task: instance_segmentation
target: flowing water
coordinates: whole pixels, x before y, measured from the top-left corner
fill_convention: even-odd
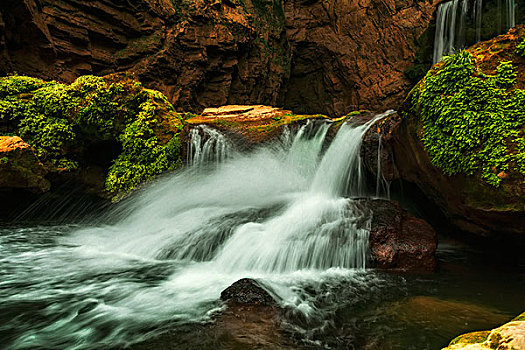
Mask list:
[[[516,25],[516,4],[514,0],[505,0],[505,4],[501,4],[499,0],[495,9],[497,13],[497,24],[493,17],[488,17],[484,21],[483,11],[484,5],[483,0],[452,0],[439,3],[436,13],[436,24],[434,41],[433,60],[434,64],[440,61],[442,57],[451,54],[456,50],[463,49],[482,40],[482,30],[484,26],[489,27],[495,27],[496,32],[491,32],[491,36],[503,33]],[[472,38],[467,37],[469,29],[473,29],[476,35]]]
[[[410,307],[432,304],[443,287],[431,277],[405,277],[366,269],[368,231],[362,222],[367,220],[353,205],[352,198],[376,193],[378,189],[369,187],[359,156],[362,135],[371,124],[342,125],[332,142],[327,146],[328,123],[309,122],[299,129],[293,137],[286,133],[280,141],[245,154],[234,152],[232,144],[216,131],[203,128],[192,134],[191,167],[151,185],[98,224],[41,226],[27,225],[0,227],[0,344],[9,349],[84,349],[117,348],[154,339],[167,330],[178,332],[181,343],[174,348],[203,349],[206,339],[184,335],[199,334],[200,327],[224,307],[219,300],[220,292],[240,278],[256,278],[268,288],[284,309],[282,322],[300,346],[319,348],[368,348],[431,349],[456,333],[456,328],[432,338],[443,326],[420,328],[426,321],[413,320]],[[479,327],[494,326],[516,310],[503,302],[496,311],[484,315]],[[523,286],[523,279],[512,283],[499,283],[508,294]],[[414,335],[417,329],[425,337],[418,346]],[[421,295],[421,287],[430,299],[409,299]],[[478,318],[481,311],[472,317],[462,316],[461,321]],[[473,307],[465,306],[467,316]]]

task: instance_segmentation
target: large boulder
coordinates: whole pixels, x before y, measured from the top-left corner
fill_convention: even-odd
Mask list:
[[[35,154],[33,149],[18,136],[0,136],[0,191],[15,190],[25,190],[37,193],[43,193],[49,190],[50,184],[44,177],[47,172],[43,165]]]
[[[409,271],[433,271],[436,266],[437,235],[431,226],[423,220],[415,217],[400,206],[399,202],[378,199],[372,200],[365,199],[355,202],[359,209],[365,213],[365,217],[370,217],[370,234],[369,239],[370,259],[373,267],[384,269],[389,269]]]
[[[374,125],[364,137],[362,155],[367,168],[374,173],[378,172],[378,151],[380,160],[379,167],[386,180],[402,180],[417,185],[428,199],[439,208],[448,220],[460,230],[479,236],[506,237],[523,237],[525,222],[525,144],[523,138],[525,79],[522,68],[525,64],[525,57],[519,53],[518,44],[524,45],[525,26],[517,26],[506,34],[476,45],[437,64],[412,91],[399,114],[391,115]]]

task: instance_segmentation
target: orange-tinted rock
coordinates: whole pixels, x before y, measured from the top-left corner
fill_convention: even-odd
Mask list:
[[[288,37],[291,44],[293,55],[291,75],[287,88],[284,106],[300,113],[322,113],[334,116],[345,114],[352,110],[367,109],[375,111],[383,111],[389,109],[397,109],[411,85],[404,73],[405,69],[413,64],[417,47],[416,41],[428,27],[438,1],[391,0],[381,1],[291,0],[284,2]]]
[[[243,143],[252,144],[268,141],[281,134],[282,130],[285,125],[293,125],[306,119],[321,118],[326,118],[321,115],[296,115],[289,111],[274,107],[259,105],[231,105],[215,108],[206,108],[201,115],[185,120],[189,127],[195,125],[204,124],[209,125],[226,132],[234,138],[240,138]]]
[[[46,171],[30,146],[19,137],[15,136],[0,136],[0,190],[5,190],[20,189],[29,190],[35,192],[45,192],[49,190],[50,183],[44,177]]]

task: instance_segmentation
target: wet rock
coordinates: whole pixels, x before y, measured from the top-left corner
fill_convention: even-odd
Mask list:
[[[212,126],[228,134],[232,139],[237,140],[241,148],[260,143],[273,140],[282,134],[283,129],[286,125],[295,126],[309,119],[323,119],[328,117],[321,115],[297,115],[288,110],[269,106],[259,105],[227,105],[216,108],[207,108],[198,116],[185,120],[188,125],[187,130],[196,125],[203,124]]]
[[[19,137],[15,136],[0,136],[0,190],[4,191],[15,190],[26,190],[37,193],[43,193],[48,191],[50,187],[50,183],[44,177],[47,172],[31,147]]]
[[[276,306],[277,304],[271,295],[255,280],[245,278],[236,282],[226,289],[221,294],[221,299],[229,304],[233,303],[237,304],[254,305]]]
[[[213,316],[213,322],[206,325],[195,325],[189,330],[181,329],[171,331],[156,338],[130,347],[134,349],[207,349],[211,350],[220,349],[300,349],[304,347],[294,343],[286,334],[281,324],[279,316],[280,309],[275,301],[267,291],[255,280],[245,278],[234,283],[221,293],[221,298],[226,304],[226,308]]]
[[[525,313],[524,313],[509,322],[498,328],[488,331],[480,331],[462,335],[454,339],[445,350],[468,350],[501,349],[525,349]]]
[[[377,200],[359,200],[356,205],[365,213],[365,217],[370,217],[370,234],[369,238],[370,258],[373,266],[378,268],[417,271],[433,271],[436,266],[437,235],[433,228],[425,221],[415,217],[401,207],[399,203],[392,201],[375,199]]]

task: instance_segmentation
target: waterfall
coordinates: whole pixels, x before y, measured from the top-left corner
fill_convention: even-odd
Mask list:
[[[189,158],[193,166],[150,184],[146,190],[121,205],[118,218],[112,217],[112,223],[70,229],[66,234],[53,236],[58,241],[22,251],[14,239],[13,251],[6,251],[0,262],[7,265],[1,283],[0,304],[16,309],[20,300],[27,300],[29,305],[50,305],[43,310],[50,321],[36,322],[29,328],[23,323],[10,323],[13,336],[8,347],[14,349],[41,348],[70,348],[95,349],[108,344],[128,345],[154,326],[207,320],[220,305],[218,301],[221,291],[240,278],[258,278],[274,292],[277,299],[306,317],[316,312],[315,301],[304,300],[298,291],[306,283],[314,284],[330,276],[353,276],[363,273],[367,265],[370,214],[363,213],[353,198],[375,193],[374,189],[368,190],[364,172],[360,156],[361,139],[373,122],[385,116],[388,112],[365,124],[342,124],[329,146],[327,140],[328,130],[335,124],[325,121],[308,121],[294,132],[289,129],[275,144],[264,144],[248,153],[233,153],[228,139],[217,130],[202,126],[191,130]],[[214,166],[205,171],[199,166],[211,161]],[[26,319],[33,308],[23,314]]]
[[[476,42],[482,41],[481,40],[481,35],[482,15],[482,11],[483,1],[481,0],[475,0],[474,11],[475,18],[476,38]]]
[[[445,55],[452,53],[455,44],[456,26],[457,11],[459,0],[453,0],[441,4],[438,8],[436,20],[436,31],[434,45],[434,59],[433,63],[437,63]]]
[[[189,136],[187,161],[190,166],[197,167],[212,163],[220,164],[231,156],[232,148],[231,144],[227,140],[225,136],[216,129],[203,125],[198,125],[191,130]]]
[[[513,0],[507,0],[505,1],[506,7],[507,28],[512,28],[516,25],[515,12],[515,1]]]
[[[483,0],[450,0],[439,4],[436,13],[436,25],[434,42],[433,59],[434,64],[440,61],[442,57],[451,54],[455,50],[459,50],[482,40],[482,29],[484,25],[494,25],[494,23],[483,23]],[[516,25],[515,15],[516,7],[514,0],[505,0],[505,4],[504,8],[498,4],[498,11],[500,19],[496,29],[498,34],[505,32]],[[475,31],[475,37],[467,38],[466,35],[469,24]]]

